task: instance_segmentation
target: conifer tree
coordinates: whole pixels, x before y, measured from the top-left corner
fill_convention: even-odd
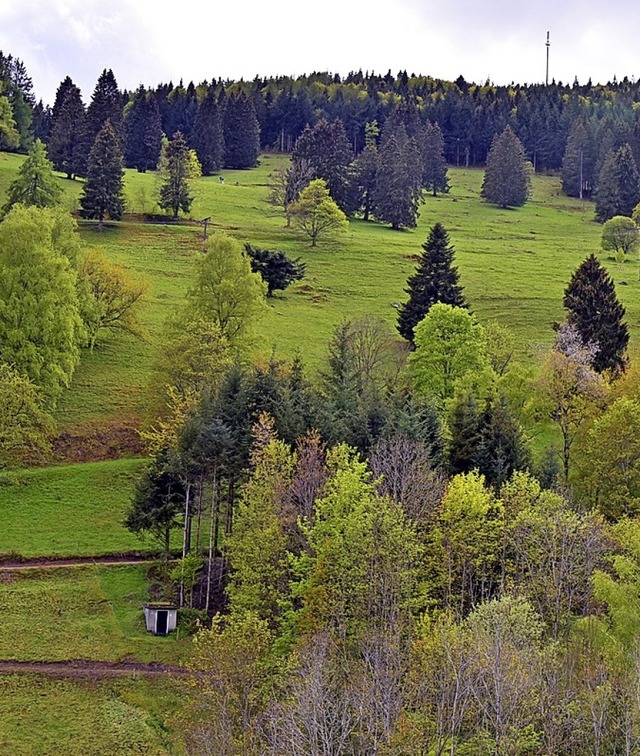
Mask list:
[[[618,150],[607,155],[599,175],[595,198],[596,206],[596,219],[600,222],[604,222],[615,216],[631,216],[633,210],[640,200],[640,177],[631,148],[628,144],[623,144]]]
[[[124,210],[123,189],[123,158],[120,142],[110,122],[108,120],[98,134],[88,159],[87,176],[81,201],[82,212],[83,218],[98,219],[99,223],[98,228],[102,230],[105,216],[115,220],[120,219]]]
[[[160,166],[161,183],[159,202],[160,207],[172,212],[173,218],[177,218],[179,211],[188,212],[193,201],[193,197],[191,193],[190,180],[200,175],[200,167],[194,151],[190,150],[182,134],[178,131],[171,140],[164,145]]]
[[[399,311],[397,328],[402,337],[413,343],[414,328],[426,315],[433,304],[440,302],[457,307],[466,307],[462,288],[459,284],[459,276],[457,268],[453,266],[454,247],[450,245],[448,235],[445,229],[439,222],[431,228],[428,239],[422,246],[422,252],[416,273],[408,279],[408,287],[404,290],[409,296],[409,301],[402,305]]]
[[[475,466],[486,479],[488,484],[498,488],[510,477],[514,471],[526,469],[529,461],[528,452],[521,429],[514,417],[504,396],[487,398],[484,409],[479,419],[478,429],[479,433],[478,444],[475,457]]]
[[[208,176],[219,172],[222,166],[224,157],[224,138],[222,126],[222,119],[215,88],[212,84],[199,105],[193,129],[192,142],[202,168],[203,175]]]
[[[449,459],[449,469],[452,474],[469,473],[476,465],[477,449],[480,439],[480,419],[477,404],[473,392],[467,390],[463,395],[455,396],[453,402],[448,423],[450,438],[448,449]]]
[[[625,370],[627,361],[626,354],[629,337],[627,324],[623,320],[626,311],[617,298],[613,280],[592,253],[576,270],[564,293],[563,305],[568,311],[568,322],[576,328],[584,344],[592,344],[597,346],[597,352],[593,361],[593,368],[599,372],[610,370],[615,374]]]
[[[489,152],[481,191],[481,195],[486,201],[504,208],[510,207],[518,207],[524,205],[530,195],[531,187],[531,166],[527,159],[523,145],[511,128],[507,126],[503,132],[494,136]]]
[[[162,131],[159,112],[156,100],[152,93],[147,93],[141,85],[136,92],[126,112],[124,121],[125,139],[125,157],[127,167],[135,167],[140,173],[155,169],[159,161],[162,143]]]
[[[9,189],[7,202],[3,208],[3,213],[7,214],[14,204],[20,203],[26,206],[49,207],[58,204],[62,191],[57,179],[54,175],[52,163],[47,157],[46,150],[43,143],[38,139],[34,143],[30,150],[27,158],[20,167],[18,176]]]
[[[99,77],[86,113],[83,142],[83,151],[84,165],[80,168],[86,170],[88,158],[96,138],[106,122],[110,120],[113,131],[122,150],[124,142],[123,115],[123,103],[114,74],[111,69],[105,69]],[[80,175],[85,175],[81,170]]]
[[[414,139],[408,139],[404,126],[400,124],[395,133],[389,136],[380,149],[374,197],[375,214],[377,219],[391,224],[393,230],[416,227],[416,220],[419,214],[418,209],[421,198],[421,155]]]
[[[365,125],[365,147],[352,163],[349,175],[349,184],[350,205],[353,212],[362,211],[363,220],[368,221],[374,206],[374,197],[378,165],[378,151],[376,139],[378,132],[376,121]]]
[[[349,201],[349,167],[352,161],[352,150],[342,121],[338,118],[331,123],[323,119],[312,127],[307,126],[296,142],[292,155],[293,165],[304,163],[308,164],[312,170],[314,179],[321,179],[325,181],[328,187],[332,198],[345,213],[352,210]]]
[[[48,151],[55,169],[66,173],[68,179],[72,179],[81,173],[84,160],[85,118],[85,110],[80,91],[69,79],[68,83],[63,82],[58,91],[61,98],[58,109],[54,105],[53,123],[48,145]]]
[[[447,173],[447,168],[444,151],[444,138],[441,130],[437,122],[433,123],[428,122],[425,127],[422,141],[423,153],[423,186],[435,196],[439,193],[449,193],[449,183]]]
[[[223,124],[224,142],[224,163],[226,168],[244,169],[254,167],[258,161],[260,142],[260,128],[253,100],[242,92],[232,93],[226,100],[225,104]]]

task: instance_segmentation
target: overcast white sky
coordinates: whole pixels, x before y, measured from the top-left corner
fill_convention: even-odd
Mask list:
[[[639,25],[636,4],[628,0],[531,0],[527,2],[503,0],[392,0],[324,0],[314,3],[302,0],[208,0],[177,3],[172,0],[0,0],[0,49],[22,59],[34,81],[36,96],[52,104],[59,81],[69,74],[89,101],[101,69],[112,68],[120,87],[132,89],[139,85],[218,78],[250,78],[259,75],[298,74],[324,69],[346,75],[350,70],[407,71],[453,80],[461,73],[468,81],[543,82],[545,77],[545,42],[547,29],[551,32],[550,78],[572,83],[576,75],[580,81],[606,82],[614,77],[640,77]]]

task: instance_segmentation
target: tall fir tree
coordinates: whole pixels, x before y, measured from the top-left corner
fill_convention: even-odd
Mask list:
[[[529,455],[522,430],[514,417],[504,396],[490,397],[486,400],[484,409],[479,418],[478,433],[478,443],[475,458],[475,466],[481,474],[485,476],[487,483],[497,488],[507,481],[515,471],[525,470],[529,463]]]
[[[408,287],[404,290],[409,296],[409,300],[399,308],[397,328],[402,337],[413,343],[414,328],[426,315],[433,304],[440,302],[457,307],[466,307],[463,290],[459,283],[459,273],[453,262],[455,250],[451,245],[446,230],[439,222],[431,228],[428,239],[422,246],[423,251],[416,272],[408,280]]]
[[[375,215],[378,220],[391,224],[392,229],[415,228],[422,191],[421,186],[422,173],[421,164],[421,155],[415,140],[408,137],[404,127],[401,123],[394,133],[382,145],[379,154],[374,199]]]
[[[595,197],[596,209],[596,219],[600,222],[604,222],[615,216],[626,216],[630,217],[635,207],[640,201],[640,177],[631,147],[627,144],[623,144],[618,150],[609,152],[600,171]]]
[[[20,167],[18,176],[9,187],[6,204],[3,208],[3,213],[8,213],[13,206],[18,203],[28,206],[45,207],[51,207],[59,203],[62,192],[61,188],[53,172],[53,166],[47,156],[44,144],[38,138],[32,146],[26,159]]]
[[[122,150],[124,143],[123,110],[123,101],[114,75],[111,69],[104,69],[99,77],[86,113],[83,143],[85,163],[80,167],[86,170],[87,161],[97,136],[107,121],[111,122],[112,128]]]
[[[177,132],[170,141],[165,144],[160,163],[160,173],[161,181],[159,203],[160,207],[172,212],[173,218],[177,218],[180,211],[186,212],[190,210],[193,199],[191,191],[190,180],[200,175],[200,167],[194,151],[190,150],[184,137],[181,133]]]
[[[59,88],[53,112],[53,122],[48,144],[49,155],[56,170],[66,173],[68,179],[72,179],[81,174],[84,159],[85,119],[85,109],[82,101],[80,89],[72,83],[70,79],[66,79]]]
[[[356,212],[361,211],[363,220],[368,221],[374,207],[374,198],[378,165],[378,155],[377,138],[379,130],[375,121],[365,125],[365,145],[363,149],[353,162],[349,172],[349,191],[351,208]]]
[[[145,91],[144,87],[140,86],[126,110],[124,121],[125,141],[125,159],[127,167],[136,168],[140,173],[155,169],[159,161],[162,143],[162,131],[159,112],[156,100],[153,94]]]
[[[191,143],[195,150],[201,165],[203,175],[208,176],[219,172],[223,164],[224,156],[224,137],[222,125],[222,119],[215,85],[212,84],[203,98],[200,102],[195,120]]]
[[[593,368],[599,372],[609,370],[616,374],[625,370],[627,362],[626,352],[629,339],[628,325],[624,322],[625,310],[617,298],[613,281],[596,257],[592,253],[575,271],[564,293],[563,305],[568,311],[568,322],[576,328],[584,344],[592,344],[597,345],[598,350],[593,361]]]
[[[225,103],[223,123],[224,143],[224,164],[226,168],[241,169],[251,168],[257,165],[260,145],[260,128],[253,100],[243,92],[235,92],[225,99]]]
[[[105,216],[115,220],[119,220],[124,210],[123,187],[123,157],[119,139],[111,124],[108,120],[97,136],[88,160],[87,175],[82,196],[80,201],[83,217],[100,221],[98,227],[102,231]]]
[[[481,195],[486,201],[504,208],[523,206],[529,197],[531,189],[531,165],[527,159],[523,145],[511,128],[507,126],[501,133],[494,136],[489,152],[481,191]]]
[[[423,161],[423,174],[422,179],[424,188],[429,191],[435,196],[439,193],[449,193],[449,185],[445,155],[443,134],[437,122],[433,123],[428,122],[425,127],[422,141]]]

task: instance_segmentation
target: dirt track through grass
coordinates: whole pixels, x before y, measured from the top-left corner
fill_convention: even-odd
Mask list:
[[[129,662],[115,662],[84,660],[71,660],[51,662],[26,662],[6,660],[0,660],[0,674],[39,674],[54,677],[62,677],[76,680],[83,679],[102,679],[127,676],[139,675],[152,678],[184,675],[187,671],[182,667],[157,663]]]

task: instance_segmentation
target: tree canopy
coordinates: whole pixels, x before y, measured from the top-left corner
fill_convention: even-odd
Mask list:
[[[494,136],[488,156],[481,192],[482,197],[487,201],[503,208],[523,206],[529,197],[531,189],[531,166],[527,159],[523,145],[511,128],[507,126],[502,133]]]

